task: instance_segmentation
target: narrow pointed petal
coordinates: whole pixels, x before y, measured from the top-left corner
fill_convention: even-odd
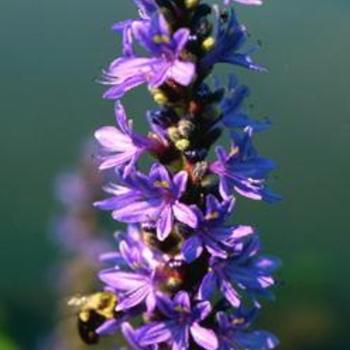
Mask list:
[[[159,343],[168,341],[172,336],[171,328],[170,328],[168,323],[166,322],[155,322],[147,325],[139,329],[140,335],[140,344],[144,346],[153,345]]]
[[[182,253],[187,263],[191,263],[195,260],[201,255],[203,251],[203,247],[202,242],[199,238],[198,236],[195,236],[191,237],[185,241],[182,247]]]
[[[100,280],[110,286],[120,291],[126,291],[132,289],[136,289],[141,287],[147,283],[147,277],[138,274],[126,272],[117,271],[117,270],[113,271],[107,270],[107,272],[102,271],[99,275]]]
[[[185,62],[178,60],[176,60],[170,67],[167,72],[167,76],[183,86],[187,86],[190,85],[193,80],[195,76],[195,66],[193,63],[189,62]]]
[[[208,272],[204,277],[200,286],[198,294],[199,299],[204,300],[208,300],[211,298],[214,293],[217,286],[217,279],[215,273],[211,272]]]
[[[179,202],[176,202],[174,206],[173,207],[173,212],[176,219],[181,222],[189,226],[189,227],[196,228],[198,224],[198,220],[197,217],[189,206]]]
[[[199,325],[199,324],[195,322],[191,327],[190,330],[192,336],[195,342],[200,346],[207,350],[214,350],[218,349],[219,343],[214,331],[203,327]]]
[[[169,235],[173,227],[173,215],[172,210],[170,206],[166,206],[160,213],[160,216],[157,223],[157,236],[160,241],[164,241]]]
[[[229,282],[228,282],[224,280],[220,282],[222,283],[221,284],[220,288],[222,292],[225,296],[227,300],[231,303],[232,306],[236,308],[240,306],[241,303],[239,295]]]

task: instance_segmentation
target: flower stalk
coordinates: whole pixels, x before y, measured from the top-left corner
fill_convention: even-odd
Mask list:
[[[91,331],[100,336],[122,333],[132,349],[167,349],[182,350],[202,348],[207,350],[272,349],[279,343],[270,332],[251,330],[254,318],[261,307],[260,298],[273,296],[271,288],[277,283],[273,275],[280,264],[277,258],[263,255],[257,229],[251,226],[229,222],[241,197],[272,202],[280,198],[267,187],[267,179],[274,166],[273,162],[259,155],[253,143],[255,133],[265,130],[270,124],[266,121],[257,121],[250,118],[244,108],[244,102],[249,93],[248,88],[240,85],[234,75],[230,75],[226,88],[217,79],[210,85],[209,78],[217,64],[223,63],[258,71],[266,70],[250,57],[251,50],[244,50],[248,30],[238,22],[232,1],[224,1],[224,6],[211,6],[199,0],[134,0],[141,17],[117,23],[113,27],[123,38],[122,57],[115,59],[104,72],[103,83],[108,87],[103,97],[115,101],[117,126],[106,126],[97,130],[95,135],[102,148],[100,169],[114,169],[114,181],[105,188],[109,196],[95,203],[95,207],[110,211],[114,220],[127,224],[127,231],[117,236],[118,250],[102,256],[102,260],[111,266],[98,274],[108,293],[114,293],[116,302],[114,312]],[[148,135],[141,135],[133,130],[121,100],[129,90],[146,83],[154,100],[160,107],[145,114],[150,129]],[[147,152],[153,156],[153,164],[147,172],[140,168],[138,161]],[[231,147],[216,146],[214,160],[210,160],[214,146],[225,133],[230,139]],[[261,0],[235,0],[243,5],[261,5]]]

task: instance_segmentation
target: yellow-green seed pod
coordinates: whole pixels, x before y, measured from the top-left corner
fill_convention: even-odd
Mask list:
[[[175,127],[169,127],[167,130],[169,138],[174,142],[176,142],[180,140],[181,138],[181,134],[180,134],[178,129]]]
[[[159,89],[151,89],[150,91],[153,96],[154,100],[157,104],[162,105],[166,104],[168,101],[168,99],[164,92],[163,92]]]
[[[188,120],[183,119],[179,121],[178,128],[178,129],[180,133],[183,137],[188,138],[191,134],[194,131],[195,127],[192,122]]]
[[[211,37],[206,38],[202,43],[202,48],[207,51],[209,51],[213,49],[215,45],[216,41],[215,42],[215,38],[214,38],[210,36]]]
[[[190,146],[190,141],[186,139],[182,139],[178,141],[175,144],[176,148],[181,151],[186,151]]]
[[[168,100],[165,94],[163,93],[156,93],[153,97],[155,102],[160,105],[163,105],[167,103],[168,101]]]

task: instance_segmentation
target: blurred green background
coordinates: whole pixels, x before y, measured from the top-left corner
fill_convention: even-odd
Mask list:
[[[270,74],[260,74],[229,68],[238,72],[241,80],[252,87],[252,114],[257,117],[270,116],[274,123],[273,129],[258,138],[263,153],[277,160],[280,165],[271,184],[286,198],[282,204],[271,206],[264,204],[243,204],[239,214],[244,223],[252,223],[260,227],[267,251],[280,256],[284,263],[280,276],[283,282],[278,289],[276,302],[267,305],[260,323],[280,336],[283,350],[321,350],[325,349],[348,350],[350,342],[347,329],[350,321],[349,241],[350,115],[349,87],[350,83],[350,4],[348,0],[298,0],[266,0],[266,5],[258,8],[238,8],[241,20],[247,24],[254,40],[262,40],[262,49],[257,55],[258,60],[268,66]],[[34,350],[38,341],[52,328],[54,303],[47,272],[57,258],[56,248],[47,237],[48,221],[56,205],[53,198],[53,179],[58,172],[74,164],[81,144],[98,126],[113,122],[112,103],[101,99],[102,88],[95,82],[101,70],[119,51],[119,40],[110,30],[111,23],[137,13],[130,0],[0,0],[1,98],[1,153],[0,324],[0,350]],[[141,123],[144,109],[152,105],[144,90],[140,89],[125,99],[129,113]],[[227,72],[228,66],[220,71]]]

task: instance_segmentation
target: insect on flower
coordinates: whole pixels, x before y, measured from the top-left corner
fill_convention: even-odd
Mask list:
[[[77,296],[73,297],[68,301],[68,305],[78,309],[77,314],[77,321],[78,329],[81,339],[87,344],[97,344],[101,335],[98,334],[98,329],[107,321],[115,319],[121,316],[115,310],[118,300],[117,296],[115,294],[108,292],[98,292],[93,294],[84,296]]]

